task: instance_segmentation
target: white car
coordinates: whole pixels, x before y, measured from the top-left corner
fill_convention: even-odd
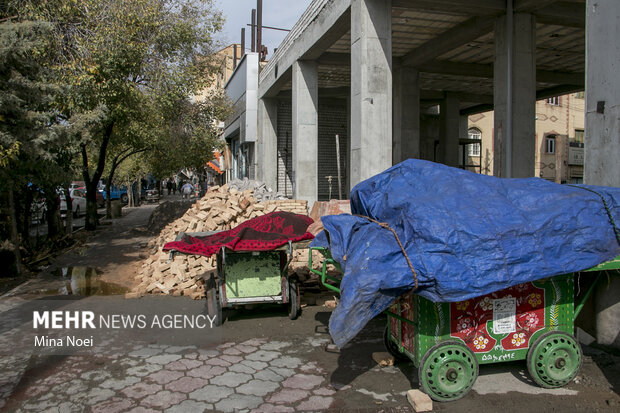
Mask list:
[[[72,209],[74,217],[79,217],[81,214],[86,212],[86,200],[84,191],[81,189],[71,189],[70,194],[72,202]],[[64,191],[59,190],[60,205],[60,209],[61,215],[65,215],[67,211],[67,203],[66,203]]]

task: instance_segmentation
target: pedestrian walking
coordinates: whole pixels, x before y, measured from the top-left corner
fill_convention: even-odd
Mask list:
[[[183,185],[181,189],[183,199],[188,198],[186,199],[190,199],[191,198],[191,194],[194,189],[193,185],[192,184],[188,182]]]

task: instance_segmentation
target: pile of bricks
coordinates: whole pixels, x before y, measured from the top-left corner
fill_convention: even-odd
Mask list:
[[[125,297],[133,298],[148,294],[180,295],[189,296],[194,299],[203,298],[205,281],[216,272],[216,256],[208,257],[178,254],[170,261],[170,253],[162,251],[163,244],[174,241],[180,232],[195,232],[230,230],[245,221],[275,211],[284,211],[307,215],[307,201],[297,200],[275,200],[259,203],[253,195],[253,190],[239,191],[225,185],[221,187],[211,187],[205,196],[199,200],[180,218],[168,224],[149,244],[151,255],[143,262],[141,271],[136,276],[137,286]]]

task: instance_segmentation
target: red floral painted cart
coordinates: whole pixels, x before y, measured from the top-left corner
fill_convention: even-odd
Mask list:
[[[462,302],[436,303],[411,292],[400,297],[386,312],[388,321],[384,334],[384,341],[387,349],[397,359],[410,359],[418,369],[420,387],[433,399],[439,401],[451,401],[462,397],[469,392],[478,377],[478,365],[517,360],[527,360],[527,368],[534,381],[543,388],[554,388],[564,386],[574,378],[580,367],[582,360],[581,348],[574,336],[574,321],[600,277],[600,273],[579,303],[575,307],[574,274],[567,274],[518,285]],[[338,292],[339,278],[327,274],[326,268],[330,263],[340,269],[327,250],[316,247],[325,257],[322,270],[314,270],[326,287]],[[620,269],[620,256],[587,271],[601,271]]]

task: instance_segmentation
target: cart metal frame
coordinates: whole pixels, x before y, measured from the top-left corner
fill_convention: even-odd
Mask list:
[[[215,319],[214,324],[221,325],[224,319],[223,309],[233,308],[255,304],[288,304],[289,319],[296,319],[299,314],[301,308],[299,287],[295,276],[288,276],[288,267],[293,258],[293,252],[296,248],[308,248],[309,240],[295,243],[289,242],[284,246],[268,251],[232,251],[223,246],[216,255],[217,263],[216,274],[211,274],[205,281],[205,293],[207,313]],[[180,240],[186,235],[197,237],[212,235],[218,231],[207,231],[209,232],[179,233],[176,238],[176,242]],[[171,251],[171,260],[177,251]]]

